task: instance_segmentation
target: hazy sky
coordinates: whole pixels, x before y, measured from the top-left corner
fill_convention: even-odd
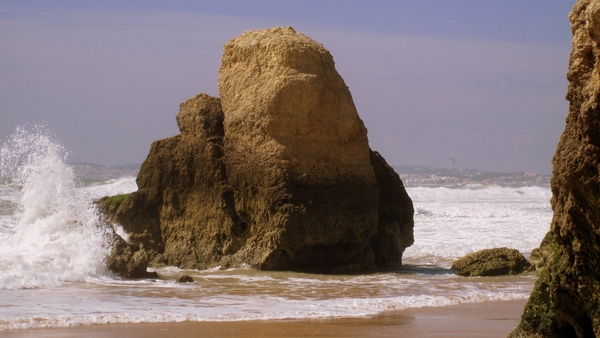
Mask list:
[[[332,52],[337,69],[349,87],[360,115],[368,129],[371,148],[380,151],[390,164],[450,167],[454,157],[457,167],[473,167],[481,170],[550,173],[552,156],[563,128],[568,106],[565,100],[566,80],[571,33],[567,16],[574,1],[562,0],[459,0],[351,1],[347,0],[257,1],[3,1],[0,6],[0,140],[6,139],[20,124],[45,123],[70,153],[68,160],[110,165],[140,163],[145,159],[152,141],[178,134],[175,118],[180,103],[202,92],[217,96],[218,71],[223,44],[245,31],[276,26],[291,26],[321,43]]]

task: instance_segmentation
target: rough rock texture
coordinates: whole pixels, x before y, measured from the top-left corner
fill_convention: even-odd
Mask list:
[[[152,265],[159,266],[164,264],[186,268],[196,268],[210,266],[239,246],[237,240],[243,232],[231,204],[233,193],[227,182],[222,148],[223,136],[223,115],[219,99],[201,94],[182,104],[176,117],[181,134],[170,138],[156,141],[152,144],[149,155],[141,168],[137,178],[138,191],[128,196],[111,215],[111,219],[121,224],[130,237],[130,242],[138,244],[150,254]]]
[[[107,267],[117,275],[127,279],[152,278],[158,278],[159,276],[154,272],[148,272],[147,269],[149,262],[149,256],[143,248],[135,244],[128,243],[119,236],[115,236],[115,240],[113,244],[113,250],[106,261]]]
[[[542,245],[546,267],[539,271],[539,278],[526,306],[519,325],[509,337],[600,337],[600,119],[600,47],[600,3],[596,1],[577,1],[569,16],[573,36],[571,53],[567,78],[569,82],[567,97],[570,103],[565,129],[560,139],[553,161],[553,177],[551,183],[553,196],[551,201],[554,213],[549,234]]]
[[[533,249],[529,259],[531,263],[538,272],[543,271],[542,269],[547,265],[549,257],[551,256],[554,248],[552,243],[556,243],[553,240],[553,236],[552,232],[548,232],[542,241],[539,248]]]
[[[124,278],[130,279],[145,278],[156,278],[159,276],[154,272],[147,272],[147,267],[149,263],[149,256],[143,246],[138,243],[129,243],[119,236],[113,231],[113,237],[114,239],[112,244],[113,248],[110,255],[106,259],[107,267],[116,274]],[[101,212],[106,215],[114,214],[123,200],[128,196],[125,195],[119,195],[100,199],[97,203]]]
[[[501,248],[487,249],[481,250],[465,256],[454,262],[452,267],[457,275],[469,277],[480,276],[494,276],[512,274],[517,274],[534,270],[533,267],[517,249]]]
[[[248,265],[257,269],[344,272],[399,268],[403,250],[413,242],[413,206],[399,177],[380,155],[369,148],[366,129],[358,115],[347,87],[335,69],[332,56],[323,46],[290,28],[278,28],[247,32],[225,44],[219,79],[220,99],[202,94],[182,104],[176,120],[182,134],[154,142],[137,178],[139,190],[123,200],[110,216],[112,220],[121,223],[130,236],[130,243],[148,252],[152,265],[171,265],[188,268],[226,267]]]

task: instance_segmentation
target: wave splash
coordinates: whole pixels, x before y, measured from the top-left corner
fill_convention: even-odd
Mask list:
[[[0,231],[0,289],[16,289],[55,286],[70,282],[82,281],[107,273],[104,260],[110,249],[112,231],[102,222],[97,209],[86,191],[77,187],[73,171],[65,162],[66,153],[60,145],[52,141],[44,127],[35,126],[32,131],[19,127],[0,148],[0,176],[5,187],[4,191],[12,191],[13,196],[9,197],[16,209],[12,215],[3,216],[3,226]]]

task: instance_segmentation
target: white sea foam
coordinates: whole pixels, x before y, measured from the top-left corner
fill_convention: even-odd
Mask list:
[[[479,189],[452,189],[444,187],[431,188],[427,187],[415,187],[407,189],[415,208],[415,244],[407,249],[404,254],[405,262],[424,261],[449,266],[453,260],[466,254],[482,249],[506,246],[517,249],[526,254],[539,245],[540,241],[549,229],[552,213],[550,205],[551,191],[546,187],[526,187],[518,188],[494,186],[490,186]]]
[[[12,289],[55,286],[70,281],[81,281],[92,276],[97,276],[105,271],[104,259],[107,254],[109,235],[100,223],[97,211],[86,192],[76,187],[72,169],[65,164],[63,150],[57,143],[53,142],[43,128],[35,127],[33,133],[19,127],[1,149],[2,176],[11,178],[21,189],[13,197],[16,209],[13,215],[3,217],[3,234],[0,238],[0,289]]]
[[[237,321],[260,320],[304,319],[365,317],[389,311],[423,307],[435,307],[487,301],[525,299],[524,295],[516,294],[506,294],[495,296],[480,294],[474,294],[461,297],[431,296],[410,296],[393,298],[367,299],[356,299],[352,298],[337,300],[328,300],[314,301],[310,303],[302,300],[290,300],[277,297],[248,297],[242,300],[233,299],[218,301],[212,299],[210,303],[170,304],[164,302],[133,310],[126,307],[129,311],[125,312],[123,307],[116,304],[113,311],[108,311],[104,307],[101,312],[95,311],[91,313],[74,313],[70,311],[60,315],[46,315],[38,317],[22,317],[12,318],[0,322],[0,330],[59,327],[86,325],[125,323],[142,323],[200,321]],[[262,304],[261,309],[251,305]]]

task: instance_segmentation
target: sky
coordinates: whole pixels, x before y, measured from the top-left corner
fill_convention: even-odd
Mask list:
[[[550,173],[552,158],[568,112],[566,75],[571,44],[571,35],[568,14],[574,2],[565,0],[436,0],[370,1],[345,0],[261,1],[53,1],[3,0],[0,4],[0,140],[5,140],[20,126],[45,125],[68,152],[68,161],[112,165],[140,163],[146,158],[152,141],[178,134],[175,117],[182,102],[200,93],[218,96],[217,81],[223,44],[245,31],[278,26],[290,26],[324,45],[333,55],[337,69],[350,89],[359,114],[368,130],[369,144],[392,165],[419,165],[444,168],[473,168],[490,171]]]

